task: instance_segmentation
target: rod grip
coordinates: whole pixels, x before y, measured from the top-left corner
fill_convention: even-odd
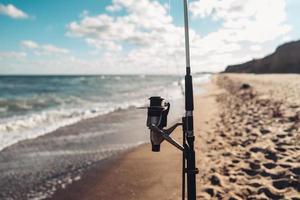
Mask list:
[[[186,111],[193,111],[194,109],[193,93],[193,89],[192,76],[188,74],[185,77],[185,107]]]

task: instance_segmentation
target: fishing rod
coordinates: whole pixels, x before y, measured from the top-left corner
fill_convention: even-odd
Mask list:
[[[194,104],[193,97],[193,88],[191,72],[190,59],[189,34],[188,6],[188,0],[183,0],[184,16],[185,45],[186,61],[185,89],[185,116],[182,117],[182,122],[174,124],[170,128],[166,129],[165,128],[167,125],[167,118],[170,108],[170,103],[166,101],[162,98],[158,96],[154,96],[149,98],[150,102],[150,106],[148,107],[147,120],[147,126],[150,130],[150,138],[153,152],[160,152],[160,146],[163,141],[167,141],[181,151],[182,151],[182,200],[186,199],[185,198],[185,191],[187,186],[187,194],[188,200],[196,200],[196,174],[198,173],[198,169],[195,166],[194,136],[193,117]],[[183,138],[182,145],[180,144],[171,137],[170,136],[173,131],[180,126],[182,126],[183,134]]]

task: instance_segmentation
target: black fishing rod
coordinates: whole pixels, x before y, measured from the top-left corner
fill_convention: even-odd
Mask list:
[[[187,186],[187,194],[188,200],[196,200],[196,174],[198,173],[198,169],[195,166],[194,136],[193,117],[194,104],[193,97],[193,88],[191,72],[190,61],[189,33],[188,12],[188,0],[183,0],[184,16],[185,43],[186,61],[185,89],[185,115],[182,119],[182,123],[177,123],[167,129],[163,129],[167,126],[167,118],[169,111],[170,107],[170,103],[167,102],[162,98],[158,96],[150,97],[150,105],[148,109],[147,125],[150,130],[150,136],[152,147],[152,151],[156,152],[160,152],[160,144],[165,140],[177,148],[182,151],[183,155],[182,160],[182,199],[185,200],[185,190]],[[182,145],[169,136],[178,126],[182,126],[183,134],[183,143]],[[187,184],[185,187],[185,182]]]

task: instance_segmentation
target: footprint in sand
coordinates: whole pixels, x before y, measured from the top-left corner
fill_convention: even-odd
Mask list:
[[[251,147],[250,150],[251,152],[256,153],[260,152],[264,152],[264,149],[259,147]]]
[[[295,133],[291,132],[286,135],[289,137],[293,137],[295,135],[293,134]]]
[[[276,150],[283,153],[287,151],[287,149],[279,146],[280,147],[275,147],[275,151]]]
[[[284,134],[277,134],[276,137],[282,139],[283,139],[288,135]]]
[[[275,154],[277,153],[269,150],[267,150],[263,153],[265,153],[265,157],[266,159],[273,160],[275,162],[277,162],[278,158],[279,157]]]
[[[237,181],[237,178],[233,176],[232,176],[230,177],[229,178],[229,182],[234,183]]]
[[[249,183],[248,185],[255,188],[258,188],[262,186],[261,184],[256,182],[251,182],[253,183]]]
[[[255,176],[261,172],[259,170],[255,170],[246,168],[242,168],[240,169],[248,175],[251,176]]]
[[[298,192],[300,192],[300,182],[298,181],[292,181],[291,186]]]
[[[287,179],[280,179],[278,180],[274,180],[272,184],[276,189],[282,190],[287,188],[291,186],[291,181]]]
[[[279,190],[283,190],[291,187],[295,189],[296,191],[300,192],[300,182],[290,178],[291,179],[284,179],[274,180],[272,184],[275,188]]]
[[[287,178],[291,177],[290,176],[286,171],[284,171],[276,173],[271,173],[264,170],[262,170],[260,174],[262,177],[269,177],[274,180],[282,179]]]
[[[232,160],[232,163],[236,164],[240,162],[241,161],[237,159],[233,159],[235,160]]]
[[[300,167],[298,167],[290,169],[291,172],[296,175],[300,175]]]
[[[276,144],[277,142],[278,144],[279,140],[280,139],[275,138],[271,139],[272,142]]]
[[[269,198],[275,200],[284,199],[284,195],[278,194],[277,194],[273,191],[272,191],[267,187],[262,187],[264,188],[260,188],[258,191],[259,194],[263,193]]]
[[[277,164],[270,162],[268,163],[264,163],[263,166],[268,169],[272,169],[278,166],[277,165]]]
[[[292,146],[292,144],[288,142],[282,141],[284,142],[277,142],[276,145],[279,146]]]
[[[217,186],[221,186],[221,179],[219,175],[212,175],[210,178],[210,180],[211,184]]]
[[[270,130],[262,128],[261,130],[260,128],[260,133],[264,135],[265,135],[271,132]]]
[[[294,160],[289,158],[290,159],[286,159],[286,162],[292,163],[296,163],[295,162]]]
[[[249,167],[253,170],[259,170],[260,168],[260,166],[259,161],[257,162],[249,162]]]
[[[285,168],[291,168],[291,165],[287,164],[279,164],[280,167]]]

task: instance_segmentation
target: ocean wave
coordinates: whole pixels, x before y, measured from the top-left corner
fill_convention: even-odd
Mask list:
[[[8,98],[0,97],[0,151],[4,148],[23,140],[30,139],[49,133],[61,127],[76,123],[82,120],[110,113],[119,110],[142,106],[148,103],[148,96],[160,95],[168,100],[183,98],[179,82],[174,77],[167,81],[165,77],[160,78],[147,76],[143,76],[136,81],[131,78],[118,76],[114,77],[104,76],[100,77],[92,77],[90,81],[94,81],[93,88],[89,85],[85,86],[80,83],[82,81],[89,81],[87,77],[79,78],[75,78],[68,81],[68,85],[72,82],[77,81],[78,87],[56,89],[61,91],[57,93],[40,94],[21,96],[12,100]],[[51,83],[55,82],[66,81],[67,80],[51,79]],[[112,82],[105,82],[106,86],[99,83],[104,83],[103,81],[110,81],[116,79]],[[88,93],[81,93],[81,90],[85,92],[89,88]],[[165,81],[161,85],[159,81]],[[116,80],[120,80],[120,82],[116,83]],[[149,81],[154,83],[149,85]],[[86,90],[82,90],[82,87],[86,88]],[[71,94],[65,93],[66,92],[71,92]]]
[[[7,119],[0,119],[0,151],[4,148],[20,141],[37,137],[53,131],[61,127],[76,123],[82,120],[91,118],[106,114],[119,110],[142,106],[146,103],[142,100],[138,101],[128,102],[112,105],[106,104],[99,104],[95,107],[88,109],[63,109],[42,111],[42,112],[30,114],[23,116],[12,117]]]
[[[51,95],[41,95],[31,96],[30,98],[16,99],[10,100],[12,99],[0,100],[0,112],[5,112],[6,116],[6,117],[18,114],[19,115],[23,113],[26,114],[30,111],[34,112],[35,111],[45,110],[51,108],[51,107],[69,105],[77,105],[89,103],[88,100],[85,100],[81,98],[74,96],[67,96],[67,97],[55,95]],[[0,116],[1,117],[1,113]]]
[[[5,107],[0,107],[0,113],[2,112],[4,112],[2,113],[7,112],[8,108],[7,106],[3,106]]]

